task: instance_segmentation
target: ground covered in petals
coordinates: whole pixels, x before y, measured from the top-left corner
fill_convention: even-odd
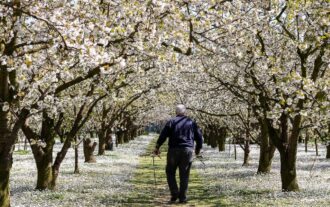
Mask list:
[[[120,197],[131,191],[131,185],[128,181],[132,178],[133,173],[139,162],[139,155],[143,154],[151,139],[155,137],[153,135],[139,137],[127,144],[120,145],[113,151],[106,151],[106,156],[96,156],[97,163],[84,163],[82,148],[80,150],[80,174],[73,174],[74,168],[74,150],[70,149],[68,154],[61,167],[58,182],[58,187],[56,191],[38,191],[34,190],[36,182],[37,174],[36,167],[31,152],[26,153],[14,153],[14,164],[11,172],[11,198],[12,206],[16,207],[23,206],[45,206],[49,207],[52,206],[56,207],[63,206],[115,206],[121,203]],[[60,150],[60,144],[56,144],[54,154]]]
[[[121,145],[113,151],[107,151],[105,156],[97,156],[97,163],[89,164],[83,162],[82,149],[80,151],[80,174],[73,174],[74,166],[74,153],[71,149],[61,168],[57,191],[38,191],[34,190],[37,174],[34,161],[31,152],[15,151],[14,156],[14,164],[11,175],[11,198],[12,206],[128,206],[168,206],[169,194],[165,175],[166,153],[166,146],[162,148],[161,159],[157,157],[153,160],[150,155],[157,135],[153,134],[139,137],[127,144]],[[256,175],[258,160],[259,146],[251,146],[251,158],[249,166],[242,166],[243,151],[237,146],[237,160],[234,159],[234,145],[226,145],[226,152],[221,152],[204,145],[203,164],[199,159],[194,159],[191,175],[188,194],[189,204],[179,206],[318,206],[330,206],[330,161],[325,158],[325,148],[321,145],[319,151],[320,156],[315,156],[314,146],[309,146],[309,150],[306,154],[303,144],[299,146],[297,163],[298,179],[301,191],[293,193],[281,193],[279,155],[276,151],[274,158],[272,172],[267,175]],[[59,150],[60,145],[57,143],[55,153]]]
[[[210,195],[222,198],[223,206],[300,206],[313,207],[317,206],[321,207],[330,206],[330,160],[325,158],[325,146],[319,146],[319,156],[315,156],[315,147],[310,145],[307,153],[305,153],[303,144],[298,146],[297,167],[298,183],[300,187],[300,192],[285,193],[281,191],[279,152],[275,152],[271,173],[266,175],[256,175],[258,165],[259,153],[259,147],[254,144],[251,148],[251,158],[249,166],[242,166],[243,160],[243,151],[237,146],[237,160],[234,159],[234,147],[227,145],[226,152],[217,153],[217,149],[213,149],[208,146],[204,147],[204,153],[206,168],[204,169],[201,163],[196,162],[195,165],[199,173],[204,179],[207,184]]]

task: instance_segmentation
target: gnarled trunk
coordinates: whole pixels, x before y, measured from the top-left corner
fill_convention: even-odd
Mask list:
[[[37,163],[37,172],[38,176],[37,177],[37,182],[36,189],[40,190],[44,190],[48,188],[49,188],[52,177],[52,158],[51,160],[48,155],[44,156],[36,159],[40,161],[36,161]]]
[[[258,169],[257,173],[260,174],[269,173],[271,170],[272,161],[274,154],[276,148],[272,145],[268,146],[260,147],[260,153]]]
[[[296,167],[297,148],[298,144],[298,139],[300,132],[301,115],[297,115],[294,119],[290,137],[288,138],[289,135],[288,130],[287,119],[285,115],[282,121],[282,128],[281,126],[282,131],[281,140],[285,141],[283,147],[279,150],[280,152],[281,168],[281,172],[282,190],[285,191],[299,191],[299,188],[297,180]],[[287,147],[286,145],[287,142]]]
[[[298,115],[294,118],[291,130],[289,134],[288,119],[287,115],[283,113],[280,118],[281,122],[280,127],[280,131],[272,127],[269,121],[267,121],[267,125],[269,136],[274,144],[278,150],[280,154],[281,168],[280,172],[281,176],[282,188],[283,191],[299,191],[299,186],[297,181],[296,166],[297,149],[298,143],[298,139],[300,132],[301,117],[302,116]],[[289,136],[290,133],[290,138]]]
[[[50,188],[50,184],[52,177],[53,147],[55,143],[53,130],[49,122],[47,117],[44,112],[43,116],[42,129],[41,135],[46,143],[46,147],[39,143],[35,143],[31,144],[32,140],[38,140],[40,137],[30,128],[25,124],[21,127],[24,134],[28,140],[30,144],[36,165],[37,169],[37,181],[36,190],[44,190]]]
[[[96,142],[92,143],[92,140],[88,138],[87,139],[83,141],[83,145],[85,160],[85,162],[90,163],[94,163],[96,162],[96,158],[95,158],[94,154],[93,154],[97,144]]]
[[[3,207],[9,207],[10,205],[10,195],[9,180],[10,172],[12,165],[12,153],[13,151],[11,146],[4,142],[0,143],[0,206]],[[1,134],[0,136],[5,136]],[[0,139],[1,140],[2,137]]]
[[[272,143],[270,139],[269,139],[267,127],[263,122],[261,125],[261,135],[260,142],[261,140],[260,149],[259,162],[257,174],[269,173],[271,169],[272,160],[274,155],[274,153],[276,148],[275,147]]]

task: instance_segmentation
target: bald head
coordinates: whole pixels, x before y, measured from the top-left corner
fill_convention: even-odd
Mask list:
[[[186,107],[182,104],[178,104],[176,107],[176,115],[185,115],[186,111]]]

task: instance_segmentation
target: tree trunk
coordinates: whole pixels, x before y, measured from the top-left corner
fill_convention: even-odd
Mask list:
[[[45,142],[46,142],[46,146],[43,147],[41,144],[37,143],[31,144],[31,140],[38,140],[41,138],[30,128],[25,124],[21,127],[23,132],[30,144],[36,165],[37,169],[37,181],[36,190],[44,190],[50,187],[50,183],[52,178],[52,173],[53,151],[53,147],[55,143],[54,138],[53,130],[49,122],[48,118],[44,112],[43,117],[41,135]]]
[[[246,138],[244,148],[244,157],[243,166],[245,166],[249,165],[249,160],[250,146],[250,142],[249,138]]]
[[[216,134],[213,128],[213,126],[210,132],[210,139],[209,137],[210,141],[210,145],[212,148],[216,148],[217,146]]]
[[[28,141],[26,137],[24,143],[24,151],[27,151],[27,145]]]
[[[327,148],[326,158],[329,159],[330,159],[330,143],[328,143],[326,148]]]
[[[261,123],[261,139],[259,161],[258,170],[257,172],[258,174],[269,173],[271,169],[272,159],[276,148],[275,147],[272,143],[270,139],[269,139],[267,126],[263,123]]]
[[[93,153],[95,149],[97,144],[96,142],[92,143],[92,140],[88,138],[84,140],[83,143],[84,154],[85,158],[85,162],[90,163],[95,163],[96,161],[96,159]]]
[[[316,156],[319,156],[318,149],[318,144],[316,136],[314,141],[315,145]]]
[[[250,127],[249,129],[250,125],[248,121],[248,128],[246,130],[246,134],[244,144],[245,142],[244,147],[244,157],[243,166],[245,166],[249,165],[249,161],[250,145]]]
[[[299,191],[299,188],[297,180],[296,169],[296,164],[298,141],[298,136],[299,138],[301,128],[300,127],[302,118],[300,114],[296,115],[293,120],[292,125],[291,131],[289,132],[288,120],[288,116],[283,112],[280,118],[280,130],[275,129],[272,125],[270,120],[265,120],[267,127],[269,136],[272,142],[276,147],[280,153],[280,157],[281,165],[280,170],[282,186],[282,191]],[[300,108],[303,106],[303,102],[300,100],[298,104]]]
[[[308,146],[309,136],[308,129],[306,129],[305,140],[305,152],[309,151],[308,150]]]
[[[121,129],[117,131],[117,140],[116,144],[117,144],[116,146],[118,147],[118,144],[122,144],[124,143],[123,137],[123,133],[124,133]]]
[[[78,152],[79,146],[77,136],[75,138],[75,149],[74,147],[75,153],[75,163],[74,174],[79,174],[79,158],[78,160],[79,156],[79,150]]]
[[[217,134],[218,138],[218,145],[219,151],[225,151],[226,135],[227,135],[226,130],[226,128],[222,127],[221,127],[219,131],[219,134]]]
[[[65,157],[67,152],[71,145],[72,137],[68,136],[65,140],[64,144],[62,147],[61,151],[57,153],[54,164],[52,166],[52,179],[49,188],[53,190],[56,188],[57,180],[59,173],[59,169],[61,164]]]
[[[124,143],[128,143],[129,141],[129,133],[126,129],[126,131],[124,131],[123,135],[123,139]]]
[[[284,152],[280,152],[281,168],[281,172],[282,190],[285,191],[299,191],[299,188],[297,180],[296,169],[296,164],[295,159],[296,161],[296,155],[289,151],[289,148],[288,151]]]
[[[106,138],[106,150],[112,151],[113,149],[113,141],[112,132],[109,130],[108,130]]]
[[[106,140],[105,141],[106,131],[102,129],[101,130],[98,134],[99,138],[99,142],[98,155],[103,155],[105,154]]]
[[[10,172],[12,165],[12,156],[13,148],[6,143],[0,143],[0,206],[3,207],[9,207],[10,205],[10,195],[9,180]],[[5,136],[1,134],[0,136]],[[1,141],[2,137],[0,139]]]
[[[12,141],[10,137],[11,133],[9,127],[9,114],[7,111],[3,111],[3,105],[9,101],[9,85],[8,83],[9,79],[9,75],[6,66],[0,64],[0,207],[6,207],[10,206],[10,199],[9,180],[10,172],[12,165],[12,154],[13,148],[12,150],[13,143],[12,145],[8,142]]]
[[[237,160],[237,153],[236,142],[236,138],[233,139],[234,149],[234,159]]]
[[[258,169],[257,173],[260,174],[269,173],[271,170],[272,160],[274,155],[275,149],[276,149],[274,145],[269,145],[271,146],[264,147],[260,147],[260,153]]]
[[[44,190],[48,188],[49,188],[51,180],[52,180],[52,158],[49,158],[52,156],[46,155],[43,156],[38,158],[36,158],[37,166],[37,172],[38,176],[37,177],[37,182],[36,189],[39,190]],[[49,153],[52,154],[52,153],[53,152]]]

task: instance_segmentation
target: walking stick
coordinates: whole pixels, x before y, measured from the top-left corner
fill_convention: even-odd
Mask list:
[[[153,162],[153,168],[154,174],[153,172],[154,178],[154,185],[156,188],[156,176],[155,163],[155,157],[153,154],[152,158]]]
[[[154,183],[154,184],[155,189],[157,184],[156,175],[156,171],[155,162],[155,158],[156,154],[152,153],[151,155],[152,159],[153,167]],[[160,155],[157,156],[161,159]]]

